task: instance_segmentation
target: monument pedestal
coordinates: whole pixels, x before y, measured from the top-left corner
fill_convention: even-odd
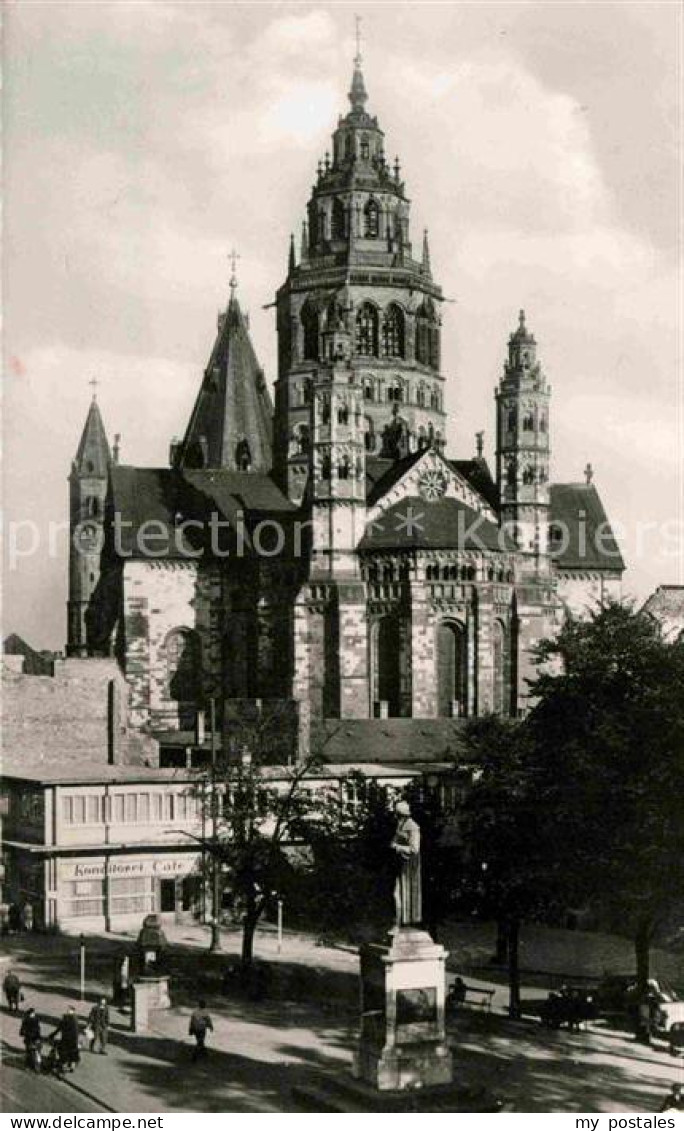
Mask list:
[[[138,977],[132,984],[132,1005],[131,1028],[133,1032],[143,1032],[149,1028],[149,1015],[151,1010],[166,1009],[170,1008],[171,1004],[169,992],[169,978],[165,975],[151,975]]]
[[[386,944],[368,944],[360,949],[361,1030],[353,1068],[353,1075],[382,1091],[420,1088],[451,1083],[453,1076],[452,1056],[446,1041],[445,1018],[445,964],[447,955],[444,948],[434,943],[427,932],[414,927],[400,927],[391,931]]]

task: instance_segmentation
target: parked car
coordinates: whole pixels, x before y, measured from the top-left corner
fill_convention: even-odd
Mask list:
[[[599,1011],[603,1013],[624,1013],[635,1023],[639,1001],[639,991],[635,975],[606,975],[595,988],[595,998]],[[674,989],[665,979],[649,979],[649,997],[653,1006],[652,1011],[653,1027],[656,1033],[667,1034],[673,1024],[684,1023],[684,1003]]]

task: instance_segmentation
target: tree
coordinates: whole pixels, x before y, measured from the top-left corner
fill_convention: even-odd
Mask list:
[[[568,620],[556,640],[546,642],[539,648],[540,674],[532,689],[538,703],[525,723],[526,738],[535,752],[538,797],[544,813],[544,844],[553,846],[551,867],[566,902],[589,902],[633,934],[639,988],[645,993],[649,975],[649,950],[655,932],[666,919],[684,883],[684,638],[668,644],[652,617],[612,601],[585,621]]]
[[[252,721],[240,720],[217,755],[211,773],[202,772],[195,788],[201,801],[207,834],[193,837],[200,843],[212,866],[218,866],[221,887],[228,882],[242,914],[241,970],[246,979],[249,975],[253,960],[254,938],[258,924],[269,903],[288,880],[294,868],[293,857],[301,846],[305,825],[315,806],[312,775],[321,763],[322,751],[317,750],[287,765],[289,746],[286,723],[280,710],[262,711]]]
[[[356,938],[387,924],[392,912],[392,887],[396,863],[390,845],[396,822],[392,807],[392,797],[381,783],[353,769],[342,780],[319,792],[315,808],[304,821],[306,839],[311,848],[312,866],[304,886],[310,916],[314,917],[318,932],[345,930]]]
[[[488,715],[472,721],[467,727],[465,736],[469,761],[473,767],[473,783],[465,802],[463,813],[463,834],[464,844],[461,904],[484,916],[494,918],[505,935],[509,977],[509,1012],[512,1017],[520,1016],[519,940],[521,924],[525,919],[542,917],[547,914],[554,897],[548,869],[549,859],[542,846],[542,824],[538,801],[535,752],[528,742],[524,724]]]

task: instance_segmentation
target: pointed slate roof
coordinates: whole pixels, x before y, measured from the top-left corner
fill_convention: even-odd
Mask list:
[[[97,401],[93,396],[90,406],[76,456],[72,466],[74,472],[95,477],[106,478],[111,462],[111,456],[104,426]]]
[[[220,317],[218,334],[178,457],[178,467],[238,470],[267,473],[272,465],[272,425],[273,407],[263,372],[258,363],[245,318],[233,292],[226,313]]]
[[[596,570],[624,571],[625,564],[596,487],[592,484],[571,483],[567,484],[552,484],[550,488],[550,514],[551,530],[550,551],[557,569],[577,571]],[[558,540],[554,536],[554,527],[559,532]]]

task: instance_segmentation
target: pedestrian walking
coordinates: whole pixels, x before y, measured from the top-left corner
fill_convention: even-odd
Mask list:
[[[194,1010],[190,1019],[189,1034],[195,1038],[196,1044],[193,1054],[193,1061],[206,1055],[206,1048],[205,1046],[207,1031],[213,1031],[213,1025],[211,1017],[206,1009],[206,1004],[204,1000],[199,1000],[197,1009]]]
[[[60,1038],[60,1053],[62,1062],[66,1071],[71,1072],[80,1061],[79,1038],[79,1028],[78,1021],[73,1007],[69,1007],[62,1017],[57,1027],[51,1036],[51,1039]]]
[[[684,1110],[684,1098],[682,1095],[682,1085],[679,1083],[673,1083],[658,1112],[680,1111]]]
[[[24,1042],[26,1057],[26,1066],[36,1071],[40,1070],[40,1058],[42,1039],[40,1022],[34,1008],[30,1007],[23,1018],[20,1030],[20,1035]]]
[[[675,1058],[684,1053],[684,1023],[680,1022],[676,1022],[671,1025],[668,1035],[669,1041],[669,1054]]]
[[[21,997],[21,986],[19,978],[13,970],[9,970],[5,976],[3,983],[3,990],[6,998],[9,1011],[15,1013],[19,1011],[19,1004]]]
[[[106,1000],[103,996],[93,1007],[89,1015],[88,1024],[92,1034],[90,1041],[90,1051],[95,1052],[95,1043],[99,1044],[99,1053],[103,1055],[107,1055],[106,1050],[109,1022],[109,1012]]]

